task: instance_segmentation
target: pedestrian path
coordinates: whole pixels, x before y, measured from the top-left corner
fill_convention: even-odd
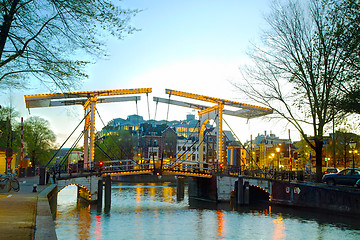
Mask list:
[[[0,233],[1,239],[15,240],[19,239],[23,240],[32,239],[34,238],[35,223],[37,208],[38,193],[47,186],[37,186],[37,192],[33,192],[33,185],[39,183],[39,177],[38,176],[34,177],[21,178],[19,179],[20,187],[20,191],[18,192],[11,191],[7,193],[0,193]]]

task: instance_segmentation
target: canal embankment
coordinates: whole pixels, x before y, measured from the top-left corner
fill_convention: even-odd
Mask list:
[[[189,178],[189,188],[188,193],[190,198],[216,202],[230,202],[233,194],[238,205],[247,205],[253,203],[250,201],[256,201],[260,198],[273,204],[285,205],[293,207],[310,208],[321,210],[329,211],[342,214],[360,215],[360,189],[352,187],[340,186],[330,187],[325,184],[308,182],[292,181],[285,181],[244,176],[238,177],[233,177],[215,176],[212,178]]]
[[[54,220],[56,215],[57,195],[57,184],[50,184],[43,190],[38,194],[37,208],[36,215],[35,239],[36,240],[49,239],[53,240],[57,239]]]
[[[272,194],[271,202],[273,203],[291,206],[313,208],[340,213],[353,215],[355,214],[360,216],[360,190],[352,187],[338,186],[331,187],[324,184],[309,183],[301,182],[296,182],[278,181],[274,180],[272,186]]]

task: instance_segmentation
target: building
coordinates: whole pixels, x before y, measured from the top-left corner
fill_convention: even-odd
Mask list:
[[[274,134],[270,133],[269,135],[265,130],[265,134],[260,134],[252,141],[247,142],[246,145],[247,152],[248,152],[246,164],[250,169],[262,168],[273,169],[279,169],[277,170],[286,169],[290,169],[290,162],[293,166],[293,161],[292,157],[294,150],[293,144],[291,142],[289,146],[289,139],[281,139]],[[288,150],[290,145],[291,152]]]
[[[135,115],[128,116],[127,119],[117,118],[110,121],[104,129],[98,133],[98,138],[104,138],[120,130],[130,131],[133,137],[138,137],[139,141],[138,147],[134,150],[136,158],[141,159],[145,158],[152,159],[176,159],[194,163],[205,162],[210,165],[216,165],[216,136],[212,134],[213,126],[207,125],[204,133],[203,152],[202,157],[198,148],[199,134],[199,122],[193,114],[188,114],[185,120],[167,121],[163,120],[159,121],[151,120],[145,121],[141,116]],[[224,152],[227,145],[231,145],[236,146],[236,140],[230,131],[224,131]],[[192,163],[187,164],[192,165]]]
[[[6,148],[4,148],[0,147],[0,174],[7,174],[6,170],[9,170],[6,165],[7,165],[8,161],[10,164],[8,166],[12,171],[13,173],[15,169],[15,161],[16,155],[14,152],[12,155],[9,159],[6,159]]]

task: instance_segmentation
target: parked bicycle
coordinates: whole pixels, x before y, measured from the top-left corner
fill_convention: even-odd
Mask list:
[[[18,192],[20,189],[20,185],[18,180],[15,176],[15,174],[7,174],[3,175],[0,175],[0,180],[1,184],[9,184],[9,192],[12,188],[15,192]]]

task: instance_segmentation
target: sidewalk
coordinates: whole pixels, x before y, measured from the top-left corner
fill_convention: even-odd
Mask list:
[[[35,223],[37,208],[38,193],[45,189],[46,185],[38,186],[39,180],[39,176],[34,176],[36,177],[19,178],[20,188],[20,192],[15,192],[12,190],[7,193],[0,193],[0,233],[1,239],[6,239],[10,240],[15,239],[23,240],[30,239],[30,240],[34,238]],[[33,192],[33,184],[38,184],[37,192]]]

